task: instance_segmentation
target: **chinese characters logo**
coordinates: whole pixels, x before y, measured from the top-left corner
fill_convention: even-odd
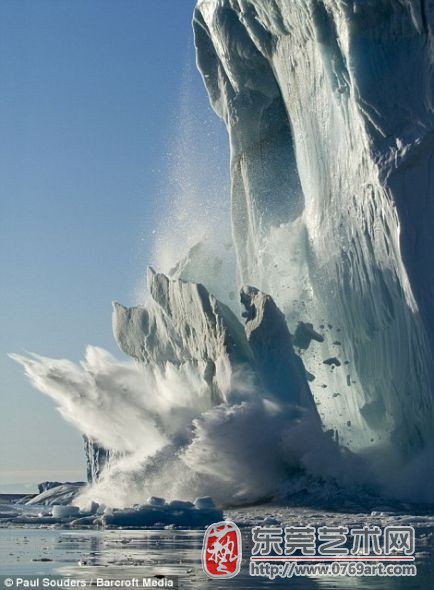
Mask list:
[[[232,578],[240,572],[242,553],[241,535],[239,529],[235,523],[227,521],[223,521],[209,526],[206,530],[203,543],[202,558],[203,567],[208,576],[215,578]]]
[[[400,560],[404,558],[413,559],[415,548],[415,537],[414,528],[410,526],[386,526],[383,531],[379,526],[368,526],[349,528],[345,526],[322,526],[317,528],[312,526],[299,526],[275,527],[256,526],[252,528],[252,559],[261,560],[263,556],[280,561],[289,560],[291,555],[300,560],[323,560],[327,557],[334,559],[357,559]],[[347,545],[352,538],[352,544]]]

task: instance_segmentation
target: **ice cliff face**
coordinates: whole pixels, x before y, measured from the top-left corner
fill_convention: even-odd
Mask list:
[[[311,386],[325,424],[338,430],[341,440],[353,448],[395,447],[405,457],[431,440],[433,428],[434,256],[432,229],[434,217],[433,112],[434,5],[426,0],[411,2],[400,0],[199,0],[193,18],[198,63],[213,107],[224,120],[230,137],[232,186],[232,223],[241,280],[271,294],[286,316],[292,331],[299,321],[312,322],[325,341],[311,344],[303,356],[307,370],[316,377]]]

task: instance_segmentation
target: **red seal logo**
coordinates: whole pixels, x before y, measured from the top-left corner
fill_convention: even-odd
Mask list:
[[[235,523],[228,521],[223,521],[209,526],[206,530],[203,543],[202,558],[203,569],[210,578],[231,578],[235,576],[239,573],[241,565],[242,553],[241,534],[239,528]]]

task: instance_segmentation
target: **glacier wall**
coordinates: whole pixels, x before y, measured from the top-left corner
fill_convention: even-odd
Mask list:
[[[325,338],[302,352],[306,369],[316,377],[311,387],[325,425],[338,430],[341,441],[356,450],[394,449],[401,458],[412,454],[431,440],[433,430],[434,252],[431,228],[434,220],[433,115],[434,5],[430,1],[378,0],[198,0],[193,21],[198,64],[214,109],[226,122],[230,141],[232,188],[232,223],[241,283],[252,284],[273,296],[294,331],[299,321],[312,322]],[[340,365],[322,362],[335,357]]]

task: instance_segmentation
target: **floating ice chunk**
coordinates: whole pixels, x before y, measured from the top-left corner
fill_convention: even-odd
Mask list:
[[[80,511],[77,506],[70,505],[64,506],[66,505],[53,505],[52,512],[52,516],[55,518],[65,518],[78,515]]]
[[[34,497],[30,500],[26,502],[26,505],[40,504],[51,505],[69,505],[73,500],[82,490],[86,484],[83,482],[75,482],[73,483],[65,483],[48,489]]]
[[[182,509],[180,510],[187,510],[191,509],[195,507],[193,503],[189,501],[175,500],[174,500],[169,503],[169,507],[176,510]]]
[[[48,490],[59,486],[63,484],[60,482],[56,481],[45,481],[38,484],[38,489],[39,493],[42,493]],[[69,483],[71,482],[63,482],[63,483]]]
[[[74,527],[91,526],[101,524],[100,520],[97,516],[93,515],[89,516],[86,516],[80,517],[71,521],[68,525]]]
[[[212,498],[208,496],[203,496],[205,497],[200,497],[195,500],[194,504],[196,508],[200,510],[207,509],[212,509],[216,507]]]
[[[147,500],[147,504],[151,506],[163,506],[167,503],[166,502],[164,498],[156,497],[157,496],[152,496]]]
[[[148,504],[131,508],[119,510],[114,510],[105,514],[102,518],[102,523],[106,526],[135,527],[143,527],[158,526],[165,527],[169,525],[188,527],[201,527],[223,519],[223,512],[215,507],[203,508],[199,508],[191,503],[179,500],[174,500],[168,504],[157,506]]]

